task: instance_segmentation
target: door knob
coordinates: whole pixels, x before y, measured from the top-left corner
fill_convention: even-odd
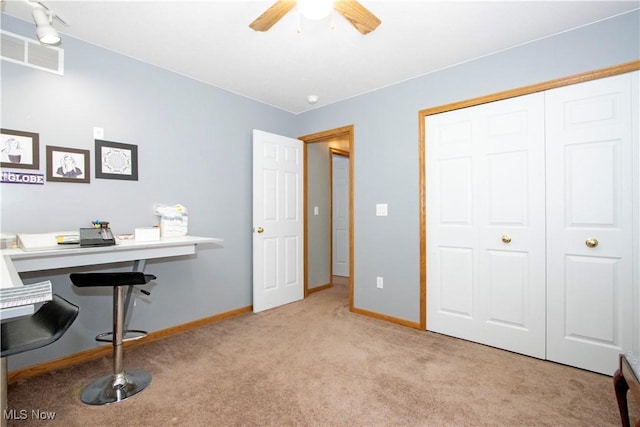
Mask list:
[[[501,239],[505,244],[507,244],[511,242],[511,238],[510,236],[505,234],[505,235],[502,236]]]
[[[590,238],[585,241],[586,246],[590,248],[594,248],[594,247],[598,246],[598,240],[594,238]]]
[[[258,233],[263,233],[264,229],[262,227],[258,227],[254,230]]]

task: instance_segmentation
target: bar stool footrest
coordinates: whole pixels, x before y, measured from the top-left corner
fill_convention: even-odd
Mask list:
[[[147,336],[149,332],[142,330],[125,330],[123,336],[123,342],[138,340]],[[95,339],[96,341],[113,343],[113,332],[106,332],[96,335]]]

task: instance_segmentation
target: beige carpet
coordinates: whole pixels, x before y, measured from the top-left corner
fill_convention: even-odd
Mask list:
[[[91,379],[109,372],[112,362],[108,357],[9,385],[9,408],[29,415],[23,420],[10,420],[9,426],[165,426],[169,425],[184,426],[441,426],[458,425],[481,426],[614,426],[620,423],[612,382],[609,377],[519,355],[445,336],[419,331],[350,313],[346,286],[337,286],[311,295],[305,300],[259,314],[248,314],[125,351],[125,367],[146,368],[154,375],[150,388],[121,403],[97,407],[79,402],[80,389]],[[32,418],[32,410],[56,413],[52,422]],[[630,398],[632,417],[640,417],[638,405]]]

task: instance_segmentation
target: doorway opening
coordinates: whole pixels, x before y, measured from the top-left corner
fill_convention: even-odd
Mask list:
[[[353,143],[353,125],[343,127],[299,137],[303,141],[304,167],[304,266],[305,273],[304,288],[305,297],[314,292],[331,287],[335,284],[342,284],[348,279],[349,293],[349,307],[353,310],[353,275],[354,269],[353,256],[354,252],[353,237],[354,233],[353,220],[353,166],[354,162]],[[345,171],[346,186],[342,188],[344,198],[340,210],[342,224],[339,230],[340,236],[336,237],[333,230],[338,220],[334,219],[333,160],[334,156],[341,157],[343,162],[346,158],[348,166]],[[340,275],[334,275],[334,260],[341,260],[341,266]],[[334,243],[342,243],[341,249],[336,249]]]

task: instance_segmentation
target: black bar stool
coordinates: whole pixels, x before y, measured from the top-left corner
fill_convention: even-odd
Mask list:
[[[54,293],[51,300],[45,303],[31,316],[6,321],[1,324],[1,369],[2,378],[1,391],[2,399],[0,411],[2,411],[3,425],[5,425],[4,412],[7,408],[7,357],[46,346],[53,343],[63,336],[77,317],[80,308]]]
[[[81,399],[84,403],[94,405],[102,405],[121,401],[141,391],[151,383],[151,375],[143,370],[129,370],[125,372],[123,364],[124,318],[125,314],[124,305],[126,288],[136,285],[143,285],[155,279],[154,275],[146,274],[139,272],[118,272],[114,273],[73,273],[69,275],[73,284],[78,287],[113,286],[113,336],[112,340],[113,354],[113,374],[101,377],[85,387],[81,394]]]

